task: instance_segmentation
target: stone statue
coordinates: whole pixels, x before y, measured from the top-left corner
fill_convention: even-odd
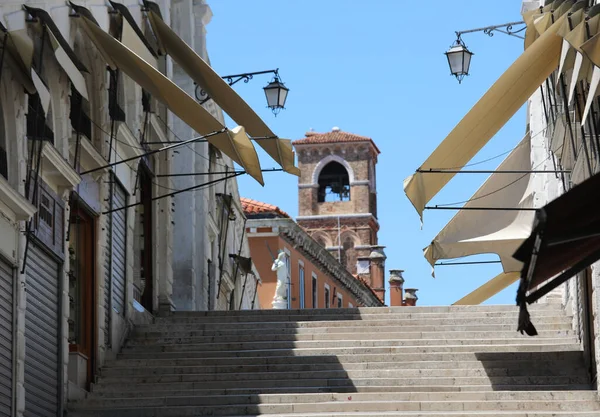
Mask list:
[[[277,258],[274,261],[271,268],[272,271],[276,271],[277,277],[277,283],[273,300],[272,305],[273,309],[286,309],[288,304],[287,301],[287,279],[288,281],[286,264],[284,259],[286,255],[284,251],[280,251]]]

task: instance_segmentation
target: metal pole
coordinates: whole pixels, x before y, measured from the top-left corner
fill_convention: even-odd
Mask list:
[[[541,174],[546,173],[550,174],[565,173],[570,173],[570,170],[495,170],[468,170],[436,169],[420,169],[416,172],[423,173],[439,173],[470,174],[530,174]]]
[[[502,262],[498,260],[496,261],[482,261],[462,262],[448,262],[444,263],[444,262],[437,263],[433,266],[443,266],[462,265],[466,265],[487,264],[493,264],[500,263]]]
[[[481,210],[486,211],[484,210],[497,211],[537,211],[537,208],[522,208],[508,207],[504,208],[488,207],[445,207],[431,206],[427,206],[423,209],[430,210]]]
[[[117,165],[135,160],[158,153],[164,151],[168,150],[206,138],[220,134],[228,130],[224,128],[222,129],[196,138],[192,138],[181,142],[163,147],[155,150],[149,151],[143,154],[125,159],[117,162],[110,163],[101,167],[96,168],[80,173],[80,175],[84,175],[101,170],[112,167]]]

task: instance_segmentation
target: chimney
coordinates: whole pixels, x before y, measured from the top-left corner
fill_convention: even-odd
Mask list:
[[[389,280],[390,288],[390,306],[395,307],[404,306],[403,297],[403,285],[405,281],[402,275],[403,270],[389,270],[390,276]]]
[[[415,306],[418,299],[416,293],[418,289],[411,288],[407,288],[403,291],[405,291],[405,304],[403,305],[410,306]]]
[[[370,267],[371,277],[371,286],[373,290],[382,301],[386,300],[385,299],[385,286],[384,281],[385,269],[385,262],[386,256],[383,250],[386,246],[380,246],[376,245],[372,247],[372,251],[369,257],[371,262]]]

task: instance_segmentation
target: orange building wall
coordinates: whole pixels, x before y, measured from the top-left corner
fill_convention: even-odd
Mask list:
[[[261,309],[272,309],[271,303],[275,292],[277,278],[275,272],[271,271],[272,259],[267,247],[266,242],[275,256],[280,249],[289,251],[291,263],[291,293],[292,299],[291,308],[296,309],[300,308],[300,285],[299,281],[300,269],[300,260],[304,265],[304,273],[305,285],[304,289],[305,299],[305,308],[325,308],[325,283],[330,286],[330,308],[337,308],[337,294],[342,293],[342,308],[348,308],[350,303],[355,307],[359,306],[358,302],[345,290],[340,288],[339,284],[318,266],[314,264],[280,236],[261,236],[253,237],[250,233],[248,237],[252,260],[260,275],[262,283],[258,290]],[[317,277],[317,305],[313,306],[312,293],[312,279],[313,271]],[[261,228],[260,232],[268,232]],[[336,296],[333,300],[334,288]]]

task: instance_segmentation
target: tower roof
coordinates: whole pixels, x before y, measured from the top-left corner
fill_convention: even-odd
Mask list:
[[[278,207],[274,205],[269,204],[246,198],[242,197],[240,199],[244,213],[248,218],[290,218],[290,216],[285,212]]]
[[[331,132],[320,133],[316,132],[306,132],[304,138],[291,142],[295,145],[321,144],[332,143],[366,142],[370,142],[379,155],[380,151],[373,140],[368,137],[342,131],[335,127]]]

